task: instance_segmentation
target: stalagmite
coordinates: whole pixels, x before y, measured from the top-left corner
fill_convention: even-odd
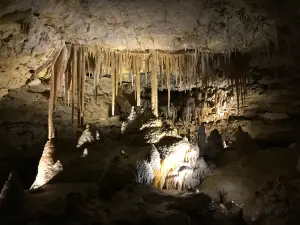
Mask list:
[[[59,160],[56,160],[55,151],[55,146],[54,139],[49,139],[46,144],[41,158],[39,162],[38,168],[38,172],[35,180],[30,189],[35,189],[40,187],[47,183],[51,180],[63,170],[63,166]]]

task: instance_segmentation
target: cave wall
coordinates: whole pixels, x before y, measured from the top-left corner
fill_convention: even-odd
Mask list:
[[[230,132],[227,139],[231,139],[238,125],[242,125],[253,137],[271,139],[277,138],[295,139],[298,134],[296,130],[299,110],[298,95],[298,72],[295,67],[297,63],[297,31],[292,30],[297,20],[293,20],[285,16],[275,27],[277,14],[286,15],[287,10],[298,8],[287,1],[280,12],[266,1],[256,5],[247,1],[229,1],[222,5],[223,1],[163,1],[147,1],[143,3],[131,1],[122,2],[112,1],[79,1],[75,0],[63,1],[1,1],[0,6],[0,93],[1,135],[6,152],[31,148],[37,143],[43,142],[46,137],[48,98],[47,92],[49,89],[47,67],[64,42],[79,44],[97,45],[116,49],[143,50],[147,49],[180,50],[197,47],[204,51],[215,52],[233,51],[235,49],[252,52],[251,66],[260,69],[252,71],[246,100],[236,120],[228,122],[222,121],[210,127],[218,127],[223,133]],[[116,117],[110,119],[111,93],[110,89],[111,81],[109,76],[100,81],[100,90],[97,105],[91,91],[86,94],[85,121],[106,126],[118,124]],[[55,113],[55,121],[62,137],[69,137],[75,133],[76,125],[72,127],[70,107],[63,105],[61,100]],[[121,90],[117,100],[117,115],[126,114],[135,103],[134,90],[130,87],[131,77],[126,74],[123,79],[127,86]],[[230,116],[237,116],[236,101],[235,96],[232,100],[233,109]],[[223,81],[212,84],[212,89],[221,90]],[[150,85],[142,77],[142,90]],[[216,119],[208,116],[204,121],[211,122]],[[161,98],[160,107],[165,107],[165,102]],[[285,30],[280,29],[288,23]],[[291,18],[296,14],[290,13]],[[278,48],[274,45],[278,42]]]
[[[47,139],[48,125],[48,111],[49,85],[39,83],[34,86],[25,85],[20,88],[12,89],[7,91],[0,101],[0,138],[2,143],[0,158],[15,156],[39,157]],[[112,138],[116,138],[120,130],[121,123],[120,118],[121,114],[130,111],[132,98],[134,99],[131,86],[124,85],[121,92],[117,98],[116,111],[116,116],[111,117],[111,92],[110,94],[111,79],[105,77],[100,81],[101,87],[98,93],[97,104],[93,91],[87,92],[85,96],[85,123],[90,123],[97,127],[102,132],[101,135],[107,139]],[[59,97],[54,116],[54,121],[58,138],[65,141],[74,140],[77,136],[77,120],[72,121],[71,107],[65,104],[65,101]],[[86,84],[88,90],[92,90],[93,81],[89,80]],[[43,88],[36,87],[43,85]]]

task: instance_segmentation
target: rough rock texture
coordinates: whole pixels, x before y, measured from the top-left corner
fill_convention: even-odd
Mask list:
[[[23,186],[18,175],[15,171],[10,173],[8,178],[6,182],[2,188],[0,196],[0,218],[3,223],[6,222],[12,222],[10,223],[16,222],[21,218],[17,218],[20,217],[23,211],[24,201],[24,193]]]
[[[75,147],[79,148],[86,144],[95,142],[95,141],[100,139],[100,136],[99,131],[92,129],[91,128],[89,124],[87,124],[81,135],[78,140],[77,146]]]
[[[62,183],[54,185],[46,185],[45,192],[26,195],[26,204],[27,212],[23,218],[25,225],[34,223],[41,225],[52,223],[57,224],[61,223],[66,224],[72,223],[81,224],[102,224],[106,225],[115,224],[162,224],[166,225],[173,224],[187,225],[192,224],[198,225],[205,224],[240,224],[233,222],[241,219],[240,209],[235,211],[239,212],[234,214],[230,203],[221,204],[213,201],[206,195],[192,191],[189,192],[175,193],[160,191],[150,186],[142,185],[128,185],[113,195],[111,201],[104,201],[96,195],[94,186],[86,183],[85,185],[76,183],[70,184],[65,184]]]
[[[120,156],[115,157],[104,179],[105,186],[103,188],[107,191],[112,191],[112,185],[120,188],[133,179],[138,183],[147,184],[152,184],[161,189],[166,188],[171,190],[176,189],[181,190],[198,185],[207,175],[209,170],[204,160],[199,157],[199,148],[183,139],[174,132],[166,132],[161,121],[150,114],[140,113],[133,108],[131,113],[128,118],[127,125],[124,129],[122,140],[125,145],[122,149]],[[119,177],[118,181],[114,181],[113,177]],[[152,132],[157,135],[148,135]]]
[[[129,1],[99,1],[92,0],[84,1],[74,0],[59,2],[53,0],[49,1],[22,1],[22,3],[11,1],[2,3],[0,14],[2,23],[28,22],[30,28],[37,24],[46,24],[57,32],[57,36],[61,36],[67,41],[75,43],[84,43],[95,44],[120,49],[157,49],[172,50],[198,46],[202,48],[222,52],[226,50],[235,48],[242,49],[263,45],[267,40],[275,38],[275,21],[268,19],[267,14],[262,8],[256,6],[257,13],[252,12],[252,7],[246,2],[236,0],[227,2],[217,1],[212,2],[191,0],[185,1],[170,1],[149,0],[141,2]],[[31,34],[33,30],[29,29],[27,33]],[[21,27],[22,23],[14,26]],[[262,17],[267,17],[263,22]]]
[[[204,152],[204,156],[208,156],[207,157],[212,159],[216,157],[218,155],[222,153],[224,149],[223,144],[222,138],[218,131],[216,129],[211,132],[209,137],[207,139],[207,145],[206,152]]]
[[[1,44],[0,59],[1,63],[0,67],[1,69],[0,78],[0,88],[19,88],[20,86],[25,84],[26,80],[32,76],[32,74],[28,72],[32,69],[35,70],[35,75],[42,78],[45,74],[45,70],[58,50],[62,44],[62,40],[57,35],[53,28],[52,28],[34,20],[31,24],[30,29],[30,36],[22,30],[22,24],[13,21],[1,22],[0,27],[1,32],[0,36]],[[13,15],[12,20],[19,19]]]
[[[257,224],[295,224],[299,222],[299,212],[300,184],[299,177],[295,177],[279,178],[267,182],[262,188],[255,192],[255,195],[247,202],[243,208],[243,215],[246,221],[250,224],[254,222]]]
[[[299,153],[299,150],[295,148],[287,148],[285,149],[276,148],[262,151],[257,151],[249,155],[241,156],[236,157],[234,160],[225,158],[227,163],[223,163],[212,172],[209,177],[205,179],[199,188],[199,190],[210,195],[213,198],[219,199],[219,191],[226,193],[225,197],[227,201],[233,201],[240,205],[244,204],[253,194],[257,190],[268,180],[272,180],[281,175],[284,175],[295,172]],[[234,150],[225,152],[225,154],[231,152],[235,154],[240,154]]]
[[[41,93],[34,93],[30,87],[25,86],[21,88],[8,90],[6,95],[0,100],[0,106],[1,124],[0,129],[1,139],[4,140],[1,152],[2,157],[9,155],[14,155],[17,150],[19,155],[27,155],[36,156],[42,153],[42,150],[47,139],[47,123],[48,101],[49,92],[45,91]],[[85,118],[86,123],[93,123],[96,128],[108,138],[112,135],[110,133],[116,126],[119,130],[121,123],[118,116],[109,118],[110,114],[110,95],[104,93],[109,93],[109,85],[102,85],[99,89],[98,103],[93,102],[94,96],[89,92],[86,93]],[[75,139],[76,127],[76,120],[72,125],[71,116],[71,107],[64,104],[64,100],[58,99],[58,103],[55,110],[54,117],[54,122],[59,138],[64,139]],[[31,149],[31,151],[26,151],[26,149]]]

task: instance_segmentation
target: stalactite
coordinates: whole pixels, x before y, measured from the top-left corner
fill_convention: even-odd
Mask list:
[[[159,74],[160,86],[162,89],[164,85],[163,72],[163,59],[161,54],[157,54],[158,59],[159,63]]]
[[[179,66],[179,81],[180,89],[182,89],[182,85],[183,75],[183,58],[181,54],[179,57],[178,55],[179,60],[178,58]]]
[[[118,85],[122,85],[123,79],[123,62],[122,58],[123,54],[119,54],[118,57],[118,70],[119,78]]]
[[[94,89],[95,102],[97,105],[97,87],[98,75],[100,71],[99,55],[99,51],[97,51],[94,57],[95,64],[95,68],[93,73]]]
[[[168,98],[168,115],[169,117],[171,113],[170,110],[170,102],[171,96],[170,92],[171,88],[170,81],[170,57],[169,55],[165,55],[165,59],[166,75],[167,84]]]
[[[49,140],[54,138],[55,137],[54,130],[54,124],[53,120],[54,106],[55,90],[56,90],[55,83],[55,75],[54,66],[52,66],[51,84],[50,95],[49,101],[48,116],[48,138]]]
[[[136,92],[137,98],[136,96],[137,106],[139,106],[141,105],[141,101],[140,90],[141,92],[140,85],[140,63],[139,58],[136,54],[135,59],[135,64],[136,86]]]
[[[79,47],[78,51],[77,52],[78,56],[77,71],[77,80],[76,78],[77,84],[76,82],[77,86],[76,88],[77,90],[77,114],[78,128],[81,127],[80,121],[81,109],[81,87],[82,77],[81,79],[82,71],[82,47]]]
[[[77,46],[74,45],[73,47],[72,60],[72,101],[71,99],[72,103],[72,125],[74,121],[75,102],[75,98],[77,82],[76,83],[77,73],[77,57],[78,55],[77,50]]]
[[[115,59],[114,65],[115,63],[115,94],[116,96],[118,95],[118,91],[119,75],[119,55],[116,51],[115,53],[115,57],[114,61]]]
[[[173,63],[174,67],[175,79],[175,83],[177,87],[178,85],[178,75],[179,71],[178,66],[178,56],[174,56],[173,59],[174,57],[174,65]]]
[[[118,51],[101,48],[90,48],[72,45],[72,52],[65,47],[60,51],[54,62],[54,67],[52,70],[54,82],[53,83],[53,106],[58,95],[63,92],[64,101],[69,104],[69,100],[72,104],[72,123],[74,120],[74,111],[77,107],[78,124],[79,128],[83,125],[84,111],[85,82],[87,73],[93,75],[95,100],[97,104],[97,92],[100,78],[105,74],[111,74],[112,107],[111,109],[113,117],[115,113],[115,100],[118,93],[119,86],[123,81],[123,72],[129,72],[132,77],[133,87],[135,91],[136,102],[137,106],[141,106],[141,86],[144,82],[148,83],[148,75],[151,75],[151,80],[152,100],[152,106],[153,114],[158,116],[158,85],[161,88],[167,88],[168,96],[168,115],[172,114],[171,107],[171,89],[174,82],[179,89],[192,91],[195,86],[203,88],[208,86],[212,82],[218,82],[215,71],[225,61],[226,73],[234,88],[238,104],[238,109],[243,105],[247,90],[247,73],[243,71],[243,73],[233,71],[232,67],[235,67],[236,57],[240,56],[234,56],[235,49],[229,49],[222,55],[203,52],[196,48],[194,53],[187,51],[183,53],[169,53],[154,51],[139,53]],[[204,113],[197,113],[194,108],[189,113],[188,118],[196,119],[201,117]],[[218,101],[223,98],[218,97]],[[49,124],[54,124],[51,120]],[[224,60],[220,62],[220,58]],[[205,110],[205,105],[202,110]]]
[[[158,89],[157,72],[157,53],[156,51],[152,51],[151,57],[152,62],[151,63],[151,82],[152,100],[152,106],[153,114],[156,116],[158,116]]]
[[[70,76],[70,66],[71,60],[68,60],[67,63],[67,65],[65,73],[63,86],[64,88],[64,104],[68,106],[69,106],[69,100],[68,96],[69,92]]]
[[[116,89],[115,91],[116,85],[115,86],[116,80],[116,76],[115,59],[115,53],[113,50],[111,53],[111,81],[112,85],[111,83],[112,100],[112,116],[116,115],[115,114],[115,103]]]
[[[82,70],[81,74],[82,72],[81,79],[82,77],[81,88],[81,106],[80,123],[81,127],[85,126],[84,125],[84,111],[85,95],[85,89],[86,73],[86,66],[85,68],[86,62],[85,64],[86,60],[85,50],[86,49],[82,48]]]
[[[145,80],[147,86],[148,83],[148,77],[149,67],[149,63],[147,55],[144,55],[145,67],[145,72],[144,70],[145,74]]]
[[[54,64],[55,82],[56,83],[55,86],[56,89],[54,91],[54,104],[56,104],[57,96],[59,94],[63,92],[62,87],[63,87],[63,83],[65,72],[67,65],[68,55],[68,51],[66,46],[64,46],[61,51]]]

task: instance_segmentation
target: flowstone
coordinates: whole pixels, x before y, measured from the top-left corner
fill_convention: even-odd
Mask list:
[[[123,147],[120,155],[116,156],[109,168],[103,182],[103,188],[107,191],[112,190],[111,185],[120,187],[132,182],[133,180],[137,183],[146,184],[152,184],[159,189],[180,190],[194,187],[199,184],[207,175],[209,170],[204,160],[199,155],[199,148],[197,144],[193,144],[179,136],[175,129],[163,125],[162,121],[152,115],[148,115],[144,113],[136,113],[133,108],[131,114],[128,119],[126,129],[124,129],[122,140],[127,144]]]

